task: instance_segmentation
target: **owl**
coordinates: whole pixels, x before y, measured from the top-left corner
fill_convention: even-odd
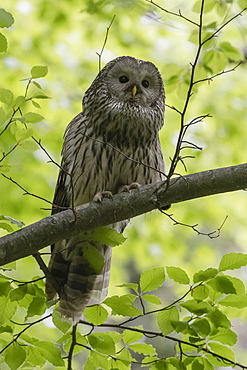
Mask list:
[[[53,204],[53,214],[68,208],[85,204],[95,199],[97,201],[132,187],[132,184],[149,184],[164,180],[165,168],[158,135],[164,121],[164,103],[165,97],[163,84],[161,76],[155,65],[148,61],[139,60],[129,56],[121,56],[109,62],[99,73],[85,94],[82,102],[83,110],[70,122],[65,131],[61,167],[56,186]],[[111,247],[98,242],[85,240],[85,236],[78,236],[54,243],[51,248],[51,256],[49,264],[50,275],[46,282],[47,301],[54,299],[57,293],[54,287],[54,280],[59,288],[60,312],[64,317],[71,319],[75,323],[79,321],[85,307],[90,304],[103,301],[107,294],[110,274],[111,252]],[[129,220],[127,220],[110,226],[115,228],[119,232],[123,232]],[[92,255],[96,263],[92,263]],[[97,266],[97,258],[100,262]]]

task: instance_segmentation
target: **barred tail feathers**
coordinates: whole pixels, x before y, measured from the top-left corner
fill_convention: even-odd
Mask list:
[[[59,310],[62,316],[66,318],[71,318],[74,324],[80,320],[83,311],[87,305],[100,302],[107,296],[110,274],[111,251],[111,247],[97,243],[97,249],[94,243],[86,243],[80,242],[63,252],[54,254],[54,256],[49,267],[54,278],[60,286],[61,290],[60,299],[60,305]],[[94,266],[83,251],[85,252],[85,248],[90,248],[94,253],[90,256],[103,261],[103,268],[101,264],[100,270],[95,271]],[[49,279],[47,279],[47,299],[49,300],[53,299],[55,295],[55,291]],[[64,274],[61,280],[61,274],[62,270]],[[95,255],[95,249],[97,252]]]

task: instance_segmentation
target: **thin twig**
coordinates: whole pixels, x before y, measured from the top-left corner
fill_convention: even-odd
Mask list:
[[[102,48],[99,54],[97,51],[96,54],[98,55],[99,59],[99,73],[101,70],[101,60],[103,53],[104,50],[106,45],[110,29],[113,23],[116,16],[117,15],[114,15],[109,25],[106,30],[106,33]]]
[[[97,327],[115,328],[124,330],[128,330],[136,332],[141,333],[145,336],[162,337],[168,339],[177,343],[183,345],[189,346],[196,349],[209,354],[216,358],[217,358],[224,362],[232,365],[237,366],[243,369],[247,369],[247,366],[241,364],[233,361],[210,350],[208,348],[204,347],[203,348],[201,344],[195,344],[169,335],[165,335],[161,332],[158,332],[146,330],[134,327],[126,326],[122,324],[111,324],[105,323],[107,324],[102,324]],[[79,324],[90,325],[92,325],[86,321],[80,320]]]
[[[73,181],[71,173],[67,171],[60,165],[55,161],[53,159],[49,153],[44,147],[41,143],[41,140],[37,140],[36,138],[32,136],[32,138],[44,152],[50,160],[50,162],[54,164],[56,166],[67,175],[68,175],[70,179],[71,193],[71,210],[73,211],[75,218],[76,216],[75,212],[74,199],[74,188]],[[53,203],[52,202],[53,208],[51,209],[58,208],[61,210],[68,209],[68,207],[61,207]]]
[[[52,283],[53,287],[56,291],[59,296],[60,296],[61,292],[61,288],[54,276],[52,275],[50,271],[47,267],[40,255],[40,253],[36,252],[38,253],[33,254],[33,256],[36,260],[40,268],[44,273],[47,279]]]
[[[180,222],[174,219],[172,214],[169,214],[161,209],[159,209],[161,213],[162,213],[168,217],[174,222],[174,226],[176,226],[178,225],[190,228],[198,234],[198,235],[207,236],[211,239],[218,238],[220,235],[220,233],[228,217],[228,215],[226,216],[225,217],[220,227],[213,231],[208,233],[202,232],[197,229],[198,224],[191,225]]]
[[[213,79],[224,74],[235,71],[237,67],[239,67],[242,63],[242,61],[240,61],[236,66],[230,69],[226,70],[224,70],[214,75],[207,78],[202,79],[194,81],[193,84],[194,85],[198,83],[204,82],[205,81],[209,81],[207,82],[213,81]]]
[[[14,151],[19,144],[19,142],[18,142],[5,154],[4,152],[2,158],[1,157],[0,162],[2,162],[10,153]]]
[[[48,203],[52,205],[54,204],[48,200],[44,198],[29,192],[30,191],[28,191],[18,183],[10,177],[7,176],[3,173],[1,173],[3,177],[7,179],[16,185],[20,188],[25,192],[23,195],[29,195],[35,197]],[[66,208],[67,210],[67,207]]]
[[[220,27],[210,36],[207,38],[202,42],[202,46],[207,42],[211,40],[213,38],[224,28],[235,19],[240,16],[243,15],[241,14],[247,10],[247,7],[244,8],[239,12],[233,16]]]
[[[155,4],[153,0],[145,0],[149,3],[153,5],[166,13],[174,16],[179,17],[189,22],[190,23],[194,24],[195,26],[199,27],[199,24],[188,18],[182,15],[182,13],[180,9],[179,8],[179,12],[177,13],[170,11],[162,7],[156,3]]]
[[[72,370],[72,361],[73,353],[76,343],[77,345],[76,340],[76,336],[77,324],[72,327],[71,337],[72,335],[72,340],[69,350],[68,355],[67,359],[68,357],[68,363],[67,370]]]
[[[27,330],[34,325],[43,321],[52,316],[52,314],[50,314],[32,323],[28,324],[29,325],[25,327],[22,331],[15,335],[14,334],[14,339],[8,343],[5,347],[1,349],[0,354],[2,354],[9,346],[15,342],[17,342],[17,341],[22,334]]]

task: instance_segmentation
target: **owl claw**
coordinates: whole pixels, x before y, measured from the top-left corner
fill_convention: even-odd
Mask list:
[[[95,197],[94,195],[93,201],[102,203],[103,198],[106,198],[111,199],[113,196],[111,192],[109,191],[103,191],[96,193]]]
[[[135,182],[131,183],[130,185],[126,185],[122,186],[119,190],[119,193],[125,192],[129,192],[130,190],[137,189],[141,186],[139,183]]]

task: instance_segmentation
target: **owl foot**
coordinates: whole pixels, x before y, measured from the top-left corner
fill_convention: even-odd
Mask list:
[[[96,194],[93,199],[93,201],[102,203],[103,198],[106,198],[111,199],[113,196],[111,192],[109,191],[104,191],[100,192],[96,193]]]
[[[125,192],[129,192],[130,190],[137,189],[141,186],[139,183],[135,182],[131,183],[130,185],[126,185],[122,186],[119,190],[119,193]]]

